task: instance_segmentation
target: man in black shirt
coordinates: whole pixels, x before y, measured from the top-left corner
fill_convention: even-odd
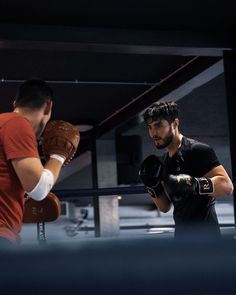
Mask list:
[[[160,157],[155,155],[151,155],[144,160],[140,169],[140,176],[143,182],[157,207],[163,212],[169,212],[172,203],[174,207],[175,237],[184,237],[190,234],[207,234],[220,236],[220,231],[215,209],[215,197],[224,196],[232,194],[233,189],[233,185],[227,173],[218,160],[214,150],[208,145],[186,137],[181,134],[179,130],[179,113],[177,104],[173,102],[159,102],[154,104],[144,112],[144,120],[147,125],[149,130],[149,134],[153,139],[157,149],[167,149],[167,153]]]

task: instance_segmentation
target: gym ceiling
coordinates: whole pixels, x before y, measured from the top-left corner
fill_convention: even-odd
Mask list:
[[[20,83],[29,78],[36,77],[46,80],[54,89],[54,106],[53,119],[62,119],[77,125],[89,125],[91,129],[82,133],[81,152],[89,148],[87,135],[97,138],[122,125],[138,117],[140,113],[153,102],[161,98],[218,63],[222,59],[224,50],[232,50],[235,46],[236,11],[234,1],[149,1],[71,1],[23,1],[9,0],[0,3],[0,112],[11,111],[15,93]]]

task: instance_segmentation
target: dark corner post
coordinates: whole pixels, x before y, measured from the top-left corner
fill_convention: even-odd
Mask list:
[[[232,180],[235,188],[233,193],[234,197],[234,223],[236,227],[236,122],[235,118],[236,112],[236,50],[231,51],[224,51],[223,58],[224,56],[224,69],[225,79],[226,95],[228,114],[229,131],[230,149],[231,156],[232,176]]]
[[[98,183],[97,164],[97,153],[96,142],[96,138],[94,135],[92,138],[91,148],[92,166],[92,179],[93,189],[97,189],[98,187]],[[100,222],[99,203],[99,195],[98,197],[97,195],[93,197],[94,215],[94,223],[95,233],[95,237],[99,237],[100,235]]]

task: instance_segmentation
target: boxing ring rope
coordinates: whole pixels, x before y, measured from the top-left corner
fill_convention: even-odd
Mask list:
[[[80,189],[62,190],[53,190],[52,192],[56,194],[60,200],[76,200],[77,198],[84,197],[93,197],[106,196],[110,197],[127,195],[138,194],[147,194],[147,190],[145,186],[129,186],[125,187],[119,187],[99,188],[95,189],[89,188]],[[146,225],[142,226],[131,226],[123,227],[122,229],[144,228],[149,228],[147,227],[149,226]],[[230,227],[234,226],[234,223],[225,223],[221,224],[220,222],[220,227]],[[166,226],[175,228],[175,225],[159,225],[162,227]]]
[[[119,187],[99,188],[94,189],[90,188],[81,189],[63,190],[52,190],[54,191],[51,191],[57,195],[59,199],[64,199],[62,200],[69,199],[76,199],[79,197],[84,197],[107,196],[111,196],[118,195],[116,196],[131,194],[142,194],[147,193],[145,186],[133,186],[129,187]]]

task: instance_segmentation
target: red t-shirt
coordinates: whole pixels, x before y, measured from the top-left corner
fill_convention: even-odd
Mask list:
[[[12,241],[18,241],[19,237],[18,234],[21,229],[23,215],[24,197],[24,190],[15,172],[11,163],[11,160],[15,158],[34,157],[39,158],[36,136],[30,123],[25,117],[23,117],[16,113],[12,112],[13,113],[6,113],[0,114],[0,236],[4,237]]]

